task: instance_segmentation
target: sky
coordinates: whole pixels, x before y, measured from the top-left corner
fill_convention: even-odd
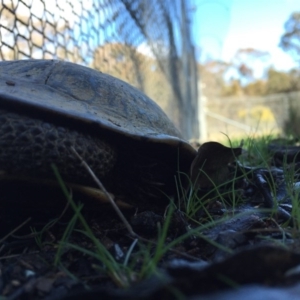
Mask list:
[[[197,54],[201,61],[209,59],[219,59],[226,62],[230,62],[238,49],[247,48],[252,48],[263,51],[267,51],[270,55],[267,65],[272,65],[278,70],[286,71],[297,66],[291,56],[279,47],[280,38],[284,31],[284,25],[293,11],[300,11],[300,0],[194,0],[195,7],[192,31],[197,50]],[[263,69],[258,67],[255,76],[260,77]]]

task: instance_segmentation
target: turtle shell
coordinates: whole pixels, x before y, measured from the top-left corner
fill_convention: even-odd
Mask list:
[[[178,171],[187,172],[191,162],[195,156],[196,152],[187,142],[183,140],[181,135],[159,106],[140,91],[125,82],[111,76],[77,64],[55,60],[22,60],[20,61],[6,61],[0,62],[0,109],[4,115],[8,112],[20,113],[31,118],[39,118],[57,126],[65,127],[78,130],[82,132],[87,132],[93,136],[98,136],[115,145],[117,153],[121,153],[119,160],[122,169],[130,168],[128,157],[131,157],[131,165],[134,156],[147,157],[151,156],[152,163],[158,159],[169,165],[174,164],[171,169]]]
[[[111,76],[80,65],[67,62],[52,60],[23,60],[21,61],[5,61],[0,63],[0,98],[8,98],[17,105],[21,103],[30,107],[69,118],[120,133],[138,139],[145,139],[161,140],[165,143],[179,143],[181,135],[157,104],[135,88],[124,82]]]

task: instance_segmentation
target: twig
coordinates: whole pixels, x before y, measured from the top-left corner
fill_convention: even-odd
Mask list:
[[[157,245],[157,243],[149,240],[140,236],[134,232],[131,226],[111,196],[100,181],[92,170],[79,154],[77,152],[74,148],[75,147],[71,147],[72,152],[79,158],[82,164],[86,169],[92,177],[99,187],[102,190],[109,200],[114,209],[115,210],[127,229],[129,233],[131,238],[137,238],[141,241],[155,245]],[[187,254],[181,252],[175,249],[171,248],[167,250],[187,258],[195,260],[199,260],[196,258]]]
[[[99,187],[104,193],[109,200],[110,203],[124,224],[128,231],[130,235],[134,236],[132,237],[137,237],[137,235],[133,230],[131,226],[127,220],[124,215],[116,204],[115,202],[102,183],[89,166],[78,153],[75,149],[74,147],[71,147],[72,152],[79,158],[82,164],[88,172]]]

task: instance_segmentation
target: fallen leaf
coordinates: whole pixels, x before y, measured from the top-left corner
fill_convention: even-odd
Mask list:
[[[229,173],[228,164],[234,161],[242,152],[242,148],[233,148],[227,147],[219,143],[215,142],[207,142],[202,144],[198,151],[197,155],[193,161],[191,165],[190,171],[190,175],[191,181],[194,187],[202,189],[217,186],[227,181]]]

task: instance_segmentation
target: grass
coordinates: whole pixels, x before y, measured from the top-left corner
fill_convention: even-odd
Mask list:
[[[197,236],[206,239],[200,232],[216,224],[221,223],[213,220],[209,223],[199,226],[172,240],[167,242],[171,222],[175,209],[175,205],[170,205],[166,213],[163,224],[158,224],[158,233],[155,241],[142,238],[138,238],[134,239],[125,256],[125,260],[117,261],[101,242],[95,236],[87,222],[81,213],[82,205],[77,205],[73,200],[57,171],[55,172],[64,193],[74,211],[74,215],[66,227],[64,234],[59,244],[54,262],[54,265],[62,269],[71,276],[75,277],[64,268],[62,256],[67,249],[72,249],[82,254],[90,257],[94,259],[99,263],[93,267],[104,273],[119,287],[125,288],[136,282],[154,275],[164,277],[159,268],[163,258],[166,253],[174,251],[178,254],[175,250],[176,246],[184,242],[188,238]],[[73,233],[79,233],[92,242],[93,245],[92,250],[81,247],[69,241]],[[39,239],[38,243],[41,248],[41,239]],[[82,229],[77,228],[78,222]],[[224,252],[229,250],[224,248]],[[215,245],[218,243],[211,242]]]
[[[209,229],[221,224],[235,215],[234,209],[245,201],[235,188],[235,182],[247,174],[238,175],[236,173],[230,181],[218,186],[214,185],[212,189],[199,195],[191,186],[190,192],[183,197],[183,205],[179,206],[183,211],[187,219],[194,226],[178,236],[172,236],[171,232],[172,222],[176,208],[174,204],[169,206],[162,224],[157,224],[157,238],[146,239],[139,236],[131,237],[131,243],[126,252],[123,259],[119,260],[105,247],[95,235],[82,213],[82,205],[75,204],[72,198],[58,174],[57,175],[64,193],[74,211],[74,215],[68,224],[62,237],[57,249],[54,265],[68,272],[63,263],[63,256],[67,249],[71,249],[91,258],[96,261],[94,268],[106,275],[118,287],[126,288],[137,282],[149,277],[154,274],[163,278],[163,274],[160,269],[166,256],[171,253],[179,254],[177,248],[189,239],[199,238],[228,253],[232,253],[232,250],[225,247],[210,239],[202,233]],[[268,145],[273,138],[271,135],[254,139],[249,137],[244,142],[244,146],[247,150],[239,159],[242,164],[254,167],[270,169],[271,156],[267,150]],[[298,234],[300,226],[300,210],[299,199],[300,189],[294,189],[294,179],[295,171],[290,168],[284,167],[284,179],[287,183],[287,190],[292,202],[292,216],[294,221],[292,230]],[[213,203],[221,203],[222,207],[231,208],[230,213],[218,218],[211,214],[209,206]],[[85,239],[89,240],[93,246],[88,249],[73,243],[70,238],[74,233],[79,234]],[[274,197],[276,197],[276,184],[272,176],[267,181]],[[236,147],[240,145],[240,141],[229,141],[230,146]],[[177,189],[182,193],[183,187],[179,181]],[[40,236],[36,241],[41,248],[42,240]],[[243,214],[234,216],[237,218]],[[180,298],[180,292],[177,297]]]
[[[272,135],[267,135],[255,139],[251,138],[246,139],[245,144],[245,148],[247,149],[247,153],[242,157],[241,162],[246,165],[265,168],[271,171],[272,154],[268,151],[268,147],[273,140],[277,140],[279,143],[282,142]],[[284,172],[283,176],[283,180],[286,185],[287,198],[291,199],[292,209],[291,213],[293,221],[293,230],[299,231],[300,227],[300,201],[299,203],[300,190],[295,188],[295,181],[296,175],[294,166],[297,165],[295,161],[291,164],[287,164],[286,159],[283,163],[282,171]],[[277,196],[277,190],[276,188],[278,184],[274,181],[274,177],[270,176],[267,180],[269,187],[272,192],[272,196],[276,198]],[[290,137],[285,140],[285,145],[289,145],[294,138]],[[238,143],[237,141],[232,144]]]
[[[255,138],[249,137],[242,141],[243,147],[246,151],[238,158],[240,164],[254,168],[264,168],[269,176],[265,176],[264,178],[273,198],[277,198],[277,190],[278,182],[274,182],[276,178],[272,175],[272,161],[273,155],[268,149],[268,147],[272,141],[276,140],[277,137],[273,135],[267,135]],[[235,187],[235,182],[242,177],[247,177],[247,172],[245,171],[242,175],[236,176],[229,182],[226,183],[227,187],[226,193],[222,188],[225,184],[214,187],[200,198],[195,192],[191,192],[185,200],[185,210],[188,216],[192,218],[197,215],[198,210],[204,210],[209,220],[213,219],[206,208],[208,204],[215,200],[221,201],[224,206],[230,205],[233,209],[241,204],[243,201]],[[299,197],[300,189],[295,189],[294,180],[295,182],[295,171],[293,167],[285,162],[282,168],[283,172],[284,172],[282,180],[286,183],[287,198],[291,199],[292,205],[292,210],[293,228],[298,230],[300,226],[300,212]],[[232,147],[237,147],[241,145],[241,140],[228,140],[227,144]],[[276,212],[276,204],[274,209],[270,211],[272,216]],[[290,139],[286,140],[288,144]]]
[[[118,262],[99,240],[96,238],[88,224],[81,213],[82,205],[77,205],[73,200],[65,185],[56,169],[55,172],[62,189],[70,204],[74,211],[74,216],[70,221],[60,242],[55,258],[54,265],[58,266],[62,266],[62,259],[61,258],[65,248],[70,248],[96,259],[100,264],[96,267],[106,273],[118,287],[127,287],[135,281],[144,279],[155,273],[159,273],[157,267],[164,254],[168,251],[170,247],[166,246],[165,242],[167,238],[168,231],[174,210],[174,206],[170,205],[168,210],[162,227],[158,225],[158,235],[155,243],[142,239],[140,242],[138,238],[134,239],[126,254],[124,259],[122,262]],[[92,242],[94,246],[92,251],[76,245],[69,242],[70,237],[74,231],[80,233]],[[78,220],[83,228],[82,230],[75,229],[76,224]],[[138,244],[140,251],[135,251],[133,250]],[[143,263],[139,266],[137,266],[136,262],[141,262]],[[150,249],[155,245],[154,250]]]
[[[71,248],[96,259],[102,265],[103,265],[102,269],[107,272],[108,275],[117,286],[122,287],[127,287],[129,284],[129,279],[131,274],[128,271],[126,265],[118,263],[112,255],[105,247],[96,237],[85,219],[81,213],[82,205],[78,205],[73,201],[72,197],[64,183],[59,173],[55,167],[54,170],[55,174],[58,180],[63,192],[74,211],[74,215],[67,227],[58,248],[55,259],[54,264],[57,266],[61,264],[61,257],[64,249],[67,247]],[[77,221],[79,221],[84,230],[75,230],[87,238],[93,243],[94,247],[93,251],[88,250],[84,248],[68,242],[71,235],[75,228]]]

